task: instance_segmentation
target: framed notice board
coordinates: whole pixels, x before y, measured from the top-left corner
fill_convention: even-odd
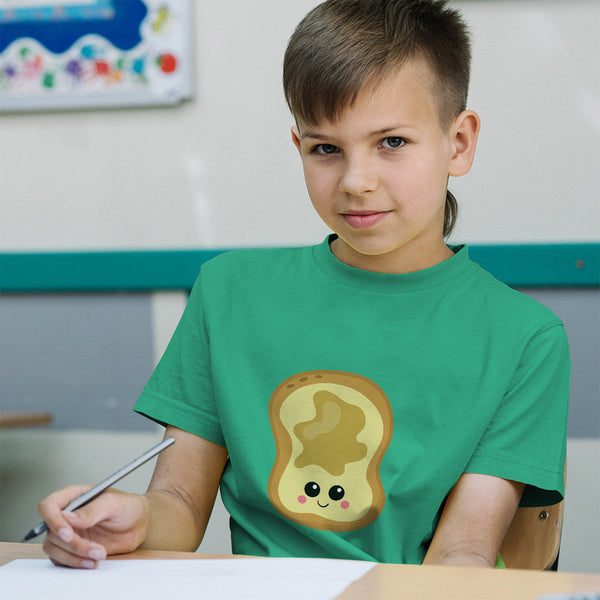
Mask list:
[[[0,110],[8,111],[88,108],[174,104],[192,96],[192,59],[191,55],[192,7],[190,0],[0,0]]]

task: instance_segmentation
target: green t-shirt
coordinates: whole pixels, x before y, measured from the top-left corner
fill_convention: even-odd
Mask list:
[[[525,482],[523,505],[548,505],[562,498],[570,364],[567,341],[561,320],[536,301],[500,283],[468,258],[467,247],[457,247],[453,257],[431,268],[408,274],[382,274],[350,268],[332,256],[328,239],[315,247],[232,251],[203,265],[183,316],[166,351],[134,409],[159,422],[173,425],[228,448],[229,458],[221,483],[222,499],[231,516],[232,545],[235,553],[267,556],[327,557],[421,564],[436,527],[445,498],[463,472],[475,472]]]

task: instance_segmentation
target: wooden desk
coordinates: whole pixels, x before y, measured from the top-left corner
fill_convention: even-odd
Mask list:
[[[0,428],[6,428],[29,427],[49,424],[52,420],[52,415],[47,412],[0,412]]]
[[[378,564],[372,570],[342,593],[336,600],[535,600],[543,595],[582,592],[600,592],[600,575],[593,575],[515,570],[494,570],[423,566]],[[4,564],[16,558],[44,558],[41,545],[31,544],[0,543],[0,564]],[[198,559],[225,558],[221,556],[182,552],[137,551],[130,554],[119,556],[111,559]]]

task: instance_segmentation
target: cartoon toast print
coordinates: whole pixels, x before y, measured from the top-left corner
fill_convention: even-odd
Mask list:
[[[297,374],[283,381],[272,394],[269,407],[270,419],[276,446],[276,458],[268,482],[268,495],[273,506],[288,519],[312,528],[333,531],[348,531],[362,528],[377,518],[383,508],[385,496],[379,473],[381,462],[391,440],[393,425],[393,415],[387,396],[373,381],[354,373],[320,370]]]

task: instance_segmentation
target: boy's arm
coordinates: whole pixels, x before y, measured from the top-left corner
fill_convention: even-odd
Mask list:
[[[148,491],[145,495],[129,494],[115,490],[106,491],[89,504],[70,514],[62,512],[62,508],[89,486],[71,486],[52,494],[40,503],[39,510],[49,529],[43,548],[53,562],[66,566],[92,568],[108,554],[127,553],[139,547],[169,550],[195,550],[201,542],[213,505],[227,457],[227,449],[177,428],[167,427],[166,436],[174,436],[176,443],[159,457]]]
[[[141,547],[150,549],[195,551],[201,542],[210,516],[228,455],[226,448],[208,441],[193,434],[168,426],[165,436],[173,436],[177,442],[171,447],[171,453],[163,453],[159,458],[146,497],[150,505],[151,523],[146,537]]]
[[[525,484],[483,474],[467,473],[461,476],[448,497],[435,533],[425,558],[422,564],[443,564],[459,566],[495,567],[499,549],[516,511],[524,488]]]

